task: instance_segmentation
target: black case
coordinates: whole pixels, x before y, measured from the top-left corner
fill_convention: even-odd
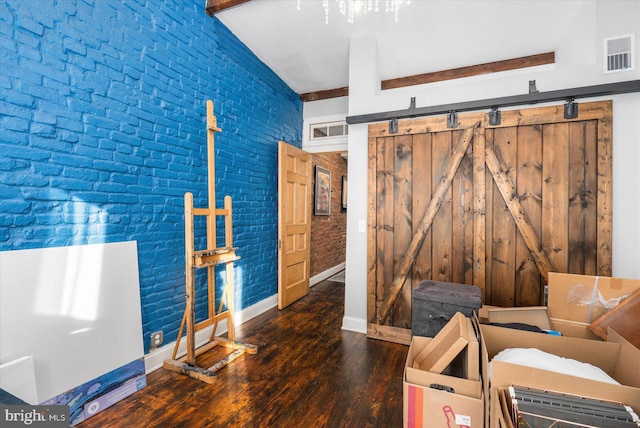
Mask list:
[[[443,328],[456,312],[460,312],[469,317],[483,305],[481,290],[478,286],[427,280],[422,280],[412,292],[412,335],[416,336],[433,337]]]

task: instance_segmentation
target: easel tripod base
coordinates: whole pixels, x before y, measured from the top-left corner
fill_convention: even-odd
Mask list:
[[[186,357],[176,360],[171,359],[164,362],[163,367],[165,368],[207,383],[214,383],[217,377],[217,372],[224,368],[230,363],[245,353],[253,354],[257,354],[257,346],[238,342],[229,343],[222,338],[215,338],[216,344],[222,346],[234,349],[236,350],[207,369],[186,362]],[[205,345],[206,349],[203,352],[208,350],[214,347]]]

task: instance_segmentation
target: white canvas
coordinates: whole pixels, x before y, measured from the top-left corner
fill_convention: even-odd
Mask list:
[[[36,249],[0,252],[0,365],[27,356],[33,356],[38,400],[42,402],[144,356],[139,283],[137,242],[130,242]]]

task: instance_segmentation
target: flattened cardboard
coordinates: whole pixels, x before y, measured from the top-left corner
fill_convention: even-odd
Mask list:
[[[484,397],[482,389],[482,383],[478,380],[464,379],[426,371],[414,368],[414,358],[422,352],[435,338],[413,336],[405,365],[403,385],[403,424],[405,428],[411,427],[432,428],[447,428],[455,426],[466,426],[472,428],[484,428]],[[442,389],[436,389],[429,386],[436,385],[450,388],[455,392],[448,392]],[[480,378],[480,374],[476,373],[475,377]]]
[[[499,411],[497,413],[497,422],[496,427],[501,428],[514,428],[514,426],[510,412],[511,401],[507,390],[502,388],[497,390],[497,394],[499,398],[498,403],[500,407]]]
[[[478,336],[479,334],[479,327],[477,332],[473,325],[472,319],[466,318],[469,335],[469,341],[467,346],[466,359],[466,379],[481,381],[480,370],[480,348]]]
[[[624,403],[630,406],[637,412],[640,407],[640,371],[637,366],[640,359],[640,351],[615,332],[610,330],[608,342],[595,341],[578,338],[552,336],[486,325],[481,325],[483,369],[488,367],[488,362],[501,350],[509,348],[536,348],[562,357],[575,359],[599,367],[622,384],[617,385],[509,363],[501,361],[492,361],[492,375],[489,395],[493,403],[498,401],[497,389],[507,387],[512,384],[574,394]],[[491,406],[490,411],[490,426],[497,426],[499,406]],[[486,395],[488,386],[487,380],[483,379],[483,386]]]
[[[589,330],[602,339],[607,340],[607,331],[609,327],[614,330],[636,347],[640,349],[640,329],[638,325],[640,318],[640,288],[629,297],[625,299],[618,305],[600,317],[588,326]]]
[[[630,279],[569,274],[550,272],[548,278],[548,304],[549,314],[552,319],[557,319],[580,322],[589,324],[611,309],[625,297],[640,289],[640,279]]]
[[[489,419],[490,415],[489,400],[490,395],[488,373],[488,365],[489,361],[487,347],[480,328],[480,323],[477,317],[473,320],[476,326],[480,332],[480,354],[481,362],[480,360],[482,385],[483,396],[485,397],[484,404],[484,427],[489,427]]]

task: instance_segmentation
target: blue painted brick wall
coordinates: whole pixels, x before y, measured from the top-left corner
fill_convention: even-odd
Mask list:
[[[206,206],[207,185],[205,101],[212,98],[221,133],[216,134],[216,176],[217,206],[221,206],[224,195],[232,195],[234,212],[234,240],[242,259],[236,263],[236,310],[245,308],[277,293],[277,142],[282,139],[300,147],[303,109],[298,96],[216,19],[204,13],[204,0],[41,0],[35,1],[9,0],[0,4],[0,43],[2,66],[0,77],[0,250],[11,250],[134,240],[138,242],[144,340],[147,351],[149,333],[161,329],[169,341],[175,339],[184,308],[184,248],[183,193],[193,191],[197,206]],[[206,301],[198,299],[198,318],[205,316]],[[203,288],[203,276],[198,274],[198,290]]]

